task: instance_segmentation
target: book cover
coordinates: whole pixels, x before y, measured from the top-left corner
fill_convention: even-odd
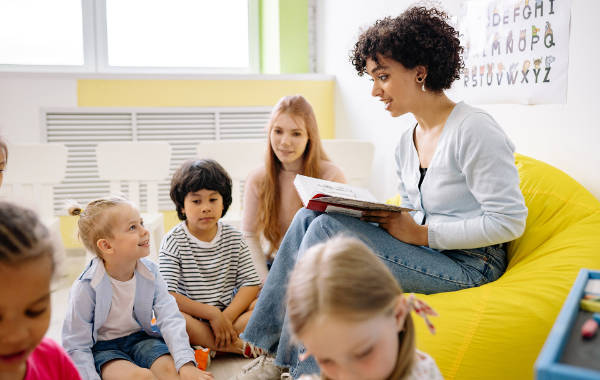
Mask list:
[[[378,202],[372,194],[366,189],[340,183],[305,176],[298,174],[294,180],[294,184],[304,206],[309,209],[322,212],[333,212],[340,213],[356,217],[361,217],[364,211],[388,211],[397,212],[414,210]]]

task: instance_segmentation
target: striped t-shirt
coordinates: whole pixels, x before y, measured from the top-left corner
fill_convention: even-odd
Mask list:
[[[169,291],[181,294],[195,301],[214,306],[223,310],[232,302],[234,290],[246,286],[257,286],[261,284],[246,243],[243,239],[241,232],[230,226],[219,222],[217,234],[211,242],[205,242],[198,239],[191,234],[187,228],[185,222],[181,222],[165,235],[161,245],[159,257],[160,272],[168,286]]]

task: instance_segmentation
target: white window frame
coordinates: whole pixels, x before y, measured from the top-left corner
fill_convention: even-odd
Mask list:
[[[248,0],[249,8],[248,12],[249,42],[249,66],[245,68],[232,68],[210,67],[203,68],[193,67],[131,67],[109,66],[108,61],[107,31],[106,16],[106,0],[81,0],[82,8],[83,45],[84,59],[84,65],[28,65],[0,64],[0,72],[33,72],[56,73],[82,73],[105,74],[242,74],[259,74],[259,0]]]

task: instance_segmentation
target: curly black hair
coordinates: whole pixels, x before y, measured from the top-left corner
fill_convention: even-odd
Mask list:
[[[366,63],[369,58],[378,63],[377,54],[387,58],[391,58],[399,62],[408,69],[421,65],[427,68],[428,73],[425,79],[425,87],[432,91],[439,91],[450,88],[455,79],[459,79],[461,70],[464,66],[458,31],[448,24],[448,16],[444,11],[434,8],[418,6],[408,9],[396,18],[387,17],[378,21],[361,34],[350,55],[350,60],[360,76],[366,74]]]
[[[191,193],[204,189],[217,191],[223,197],[223,212],[221,218],[225,215],[232,202],[232,181],[226,170],[217,162],[211,159],[201,159],[197,160],[189,160],[185,162],[176,171],[172,177],[170,191],[170,196],[175,205],[179,220],[186,220],[184,210],[184,200],[187,194]]]

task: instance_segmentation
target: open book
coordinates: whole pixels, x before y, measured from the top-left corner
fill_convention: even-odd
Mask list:
[[[305,207],[312,210],[331,213],[331,212],[340,213],[356,217],[361,217],[363,211],[390,211],[397,212],[414,210],[378,202],[372,194],[366,189],[335,182],[305,176],[298,174],[294,180],[294,184],[299,195]]]

